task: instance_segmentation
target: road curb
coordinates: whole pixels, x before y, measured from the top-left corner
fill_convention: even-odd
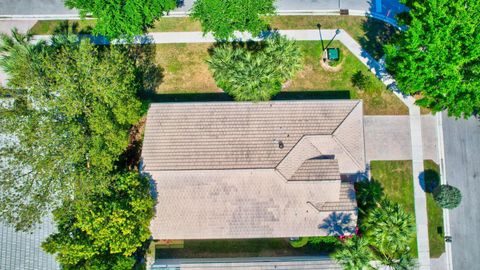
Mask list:
[[[447,184],[446,174],[445,155],[444,146],[443,127],[443,123],[442,112],[436,114],[437,122],[437,138],[438,152],[438,156],[440,163],[439,165],[440,169],[440,178],[441,184]],[[445,250],[446,256],[447,270],[453,270],[452,251],[452,246],[450,242],[445,242]],[[450,236],[451,234],[450,230],[449,213],[449,209],[442,209],[443,213],[444,234]]]

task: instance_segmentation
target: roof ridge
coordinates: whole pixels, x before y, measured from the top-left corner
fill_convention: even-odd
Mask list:
[[[357,103],[347,115],[335,129],[332,133],[332,137],[341,147],[345,152],[354,162],[361,171],[363,167],[360,163],[352,154],[349,150],[336,135],[336,133],[338,130],[344,123],[353,112],[358,109],[358,107],[361,103],[361,101],[358,101]],[[363,123],[362,126],[362,133],[364,132],[363,127]],[[363,144],[365,144],[365,138],[363,141]],[[363,118],[363,113],[362,116]]]
[[[332,135],[332,137],[337,144],[341,147],[354,163],[355,163],[359,170],[362,170],[362,166],[359,163],[346,147],[342,144],[340,140],[335,137],[337,136]]]
[[[345,121],[357,107],[361,102],[360,100],[357,100],[357,103],[355,105],[349,112],[341,122],[337,126],[332,132],[332,137],[338,129],[338,128],[342,126]]]

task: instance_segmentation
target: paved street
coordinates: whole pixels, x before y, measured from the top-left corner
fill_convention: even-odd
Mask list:
[[[70,14],[76,15],[77,13],[75,10],[70,10],[64,6],[64,0],[0,0],[0,16],[11,15],[72,15]]]
[[[343,9],[358,10],[372,12],[391,18],[397,13],[405,9],[403,5],[399,4],[399,0],[277,0],[276,5],[279,12],[293,12],[291,13],[322,11]],[[21,16],[25,17],[32,16],[40,16],[46,18],[50,17],[67,18],[78,15],[75,10],[70,10],[64,6],[64,0],[2,0],[0,3],[0,18],[6,16],[10,17]],[[194,0],[178,0],[179,6],[172,14],[181,14],[190,10]]]
[[[480,121],[473,118],[466,120],[457,120],[447,117],[445,113],[443,116],[443,126],[445,150],[446,174],[446,179],[447,183],[457,187],[461,190],[463,197],[461,205],[457,208],[450,211],[450,218],[452,241],[453,270],[474,269],[478,269],[480,262],[480,245],[478,241],[480,237],[480,160],[479,156],[480,150]]]

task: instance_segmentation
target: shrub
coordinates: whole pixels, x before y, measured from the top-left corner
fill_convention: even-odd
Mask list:
[[[352,84],[360,90],[370,93],[371,93],[378,89],[375,87],[375,83],[373,79],[362,71],[356,71],[358,72],[354,73],[351,79]]]
[[[309,237],[300,237],[299,239],[295,240],[290,240],[290,245],[295,248],[299,248],[303,247],[309,243]]]
[[[213,49],[212,59],[208,60],[209,67],[218,86],[238,101],[265,101],[281,91],[283,83],[292,78],[296,72],[300,70],[302,66],[302,58],[301,51],[295,42],[277,34],[275,34],[253,48],[245,46],[245,44],[223,44]]]
[[[319,237],[310,237],[309,240],[309,244],[314,247],[318,250],[321,251],[330,252],[335,250],[340,244],[340,242],[337,237],[333,236],[321,236]]]
[[[451,209],[456,208],[460,204],[462,197],[460,190],[458,188],[448,185],[440,185],[433,191],[433,195],[436,202],[440,207],[447,209]]]

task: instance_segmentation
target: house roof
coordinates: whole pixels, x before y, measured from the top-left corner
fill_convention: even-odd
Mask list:
[[[337,135],[340,141],[348,142],[344,145],[358,164],[360,170],[364,163],[363,144],[363,131],[360,138],[348,136],[353,134],[358,135],[361,131],[349,132],[353,129],[358,128],[358,123],[351,123],[361,121],[362,113],[361,101],[355,100],[337,101],[284,101],[257,103],[237,102],[193,103],[172,103],[152,104],[149,111],[148,115],[142,154],[144,162],[145,170],[237,169],[260,168],[273,168],[284,158],[303,136],[310,135],[333,135],[343,124],[345,120],[350,120],[349,115],[353,112],[358,115],[352,115],[354,119],[345,123],[349,127],[343,127]]]
[[[333,180],[341,180],[338,165],[338,161],[334,159],[324,159],[320,157],[305,160],[302,164],[288,180],[291,181],[310,181]]]
[[[60,269],[60,267],[56,261],[54,256],[45,252],[41,247],[42,242],[51,234],[55,232],[55,225],[50,216],[43,220],[41,224],[37,225],[33,230],[28,232],[16,231],[14,227],[6,223],[0,222],[0,269],[11,269],[34,270],[51,270]]]
[[[356,207],[354,198],[348,198],[350,203],[342,202],[340,174],[351,174],[364,171],[363,123],[362,102],[354,100],[336,101],[290,101],[255,103],[187,103],[153,104],[148,112],[142,155],[143,170],[155,180],[157,201],[156,214],[150,226],[154,239],[198,239],[280,237],[326,235],[331,234],[329,224],[338,219],[336,209],[350,221],[343,225],[353,227],[356,221]]]

